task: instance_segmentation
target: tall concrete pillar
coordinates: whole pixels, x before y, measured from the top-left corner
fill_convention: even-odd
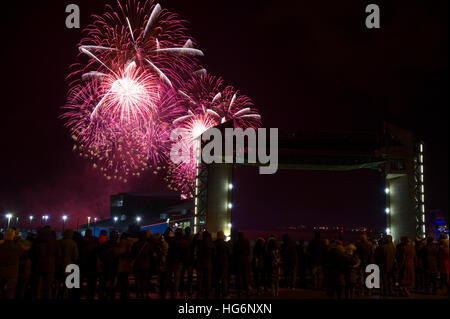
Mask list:
[[[207,215],[206,218],[206,228],[213,236],[215,239],[216,231],[223,230],[226,236],[230,236],[231,228],[231,219],[232,203],[231,199],[232,189],[232,164],[214,164],[208,164],[208,178],[206,206]]]

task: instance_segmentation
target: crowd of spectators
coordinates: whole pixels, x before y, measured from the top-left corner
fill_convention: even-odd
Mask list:
[[[373,291],[365,286],[366,266],[373,263],[379,266],[381,278],[380,296],[408,296],[411,292],[429,294],[448,294],[449,242],[447,238],[441,238],[436,242],[432,237],[413,241],[403,236],[396,246],[389,235],[375,242],[363,234],[359,240],[353,243],[345,241],[341,238],[322,239],[318,231],[310,242],[294,241],[286,233],[280,240],[274,235],[251,242],[240,232],[228,242],[222,230],[216,233],[214,241],[207,230],[192,235],[190,227],[183,229],[169,227],[163,234],[140,231],[137,237],[132,237],[127,233],[110,232],[109,237],[104,230],[95,238],[89,228],[83,234],[68,228],[59,241],[54,230],[47,226],[28,232],[24,240],[11,228],[0,234],[0,299],[129,299],[132,294],[137,298],[168,298],[238,298],[254,296],[279,296],[280,286],[293,290],[298,288],[324,291],[329,298],[352,298],[371,295]],[[67,275],[66,267],[71,264],[79,265],[81,289],[69,289],[65,283]]]

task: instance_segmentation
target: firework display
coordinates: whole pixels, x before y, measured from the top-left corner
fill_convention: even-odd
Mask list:
[[[155,173],[164,172],[170,189],[177,190],[190,197],[195,177],[195,156],[188,162],[172,163],[169,155],[174,143],[169,136],[174,129],[182,130],[187,138],[183,140],[183,145],[192,155],[196,152],[198,137],[209,128],[233,119],[237,127],[259,127],[260,117],[251,100],[230,86],[224,85],[221,78],[206,74],[198,59],[203,53],[188,34],[185,22],[153,1],[142,2],[130,0],[126,2],[118,0],[115,4],[107,5],[104,15],[93,15],[94,21],[84,30],[85,34],[79,45],[79,62],[71,66],[67,99],[62,117],[69,128],[74,142],[74,151],[91,162],[93,168],[98,169],[106,178],[126,182],[132,177],[138,177],[149,168]]]

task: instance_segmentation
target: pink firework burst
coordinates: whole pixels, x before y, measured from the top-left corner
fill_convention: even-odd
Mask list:
[[[172,163],[169,167],[168,174],[166,180],[169,184],[169,188],[177,190],[188,196],[192,196],[193,186],[195,182],[196,164],[196,155],[199,145],[199,141],[198,137],[208,129],[222,123],[233,120],[236,128],[239,127],[244,129],[249,127],[256,128],[260,126],[261,122],[261,118],[254,106],[252,101],[248,97],[241,95],[231,86],[225,86],[221,78],[208,75],[199,74],[192,77],[178,92],[178,98],[185,109],[185,114],[177,118],[173,122],[182,133],[183,139],[175,141],[181,144],[186,153],[190,154],[188,161],[183,161],[179,163]]]
[[[81,58],[87,58],[87,62],[74,65],[77,71],[70,73],[69,78],[76,78],[71,82],[63,117],[70,128],[75,143],[74,148],[83,157],[92,160],[94,168],[99,168],[105,177],[127,181],[130,176],[138,176],[145,170],[153,167],[158,172],[166,160],[170,145],[169,134],[173,126],[172,120],[180,115],[173,87],[181,82],[186,72],[190,73],[198,67],[195,57],[203,55],[186,35],[186,28],[178,16],[163,9],[152,1],[147,1],[142,4],[138,1],[118,2],[113,5],[107,5],[105,14],[94,16],[94,22],[83,31],[88,34],[81,41],[79,47]]]
[[[151,132],[147,132],[140,127],[113,121],[108,117],[103,117],[97,116],[91,120],[92,111],[101,99],[101,90],[97,81],[92,81],[85,85],[80,85],[71,89],[65,108],[66,110],[62,117],[66,120],[66,124],[70,129],[74,143],[73,150],[82,157],[92,161],[92,168],[98,168],[106,178],[121,180],[125,182],[132,176],[138,176],[145,170],[149,168],[148,151],[146,139]]]
[[[157,110],[157,105],[159,98],[159,83],[151,73],[147,73],[144,68],[138,68],[135,62],[131,62],[124,69],[117,72],[102,73],[98,72],[85,74],[85,77],[94,76],[101,82],[100,87],[103,94],[101,99],[95,107],[90,116],[92,120],[95,116],[109,117],[111,121],[116,121],[123,123],[142,126],[151,122]]]
[[[178,92],[186,108],[194,114],[207,114],[217,122],[222,123],[235,119],[236,127],[246,128],[249,127],[258,128],[261,124],[261,118],[251,99],[244,95],[240,95],[238,91],[231,86],[226,86],[221,78],[209,75],[200,74],[192,76]],[[177,121],[185,119],[183,118],[174,120]],[[191,114],[186,114],[187,118]]]
[[[172,87],[174,81],[179,77],[178,72],[172,65],[182,66],[183,69],[190,70],[198,66],[196,56],[203,56],[203,51],[194,48],[194,43],[186,34],[185,21],[179,19],[177,15],[162,8],[152,0],[142,3],[138,1],[131,1],[126,2],[117,0],[116,5],[107,5],[105,14],[93,16],[95,21],[85,29],[87,36],[80,41],[79,49],[81,53],[87,55],[91,58],[89,62],[71,75],[77,75],[98,68],[98,61],[108,64],[117,64],[125,65],[134,60],[138,66],[144,66],[160,77],[161,81]]]

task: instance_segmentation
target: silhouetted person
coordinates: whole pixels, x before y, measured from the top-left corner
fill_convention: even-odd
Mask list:
[[[57,261],[59,258],[59,246],[56,241],[49,226],[45,226],[38,232],[38,236],[31,249],[32,267],[32,281],[33,299],[49,299],[53,298],[52,290],[55,279],[55,274]]]
[[[195,252],[194,237],[191,233],[191,228],[186,226],[185,231],[184,238],[188,246],[186,263],[184,264],[181,277],[182,279],[180,283],[180,288],[183,295],[186,291],[187,296],[191,296],[193,291],[192,288],[192,284],[194,265],[194,256]],[[184,279],[186,275],[187,279],[186,284]]]
[[[187,241],[183,237],[183,232],[181,228],[177,228],[174,237],[170,237],[168,244],[169,244],[168,257],[168,272],[169,276],[171,299],[177,298],[179,290],[181,278],[183,268],[186,263],[188,256],[188,249],[189,249]]]
[[[209,232],[203,232],[201,240],[198,241],[197,246],[197,265],[198,287],[198,297],[203,297],[209,299],[211,291],[212,273],[212,268],[215,251],[215,247]]]
[[[3,298],[8,299],[14,299],[18,280],[19,270],[19,260],[24,251],[21,245],[15,242],[15,231],[11,229],[5,230],[4,241],[0,246],[0,293]]]
[[[371,263],[372,253],[373,246],[372,245],[368,240],[366,233],[361,235],[361,240],[356,244],[357,250],[356,252],[361,262],[360,267],[360,274],[362,290],[362,295],[365,295],[366,293],[371,294],[371,290],[368,290],[368,289],[365,284],[365,270],[367,265]]]
[[[337,299],[341,299],[345,286],[345,275],[347,271],[348,264],[344,249],[340,241],[338,241],[330,245],[330,250],[326,258],[326,264],[327,280],[326,284],[328,297],[331,298],[337,297]]]
[[[168,254],[169,246],[167,242],[164,237],[160,235],[158,245],[158,258],[159,262],[158,266],[159,286],[160,298],[165,299],[167,294],[168,286],[168,267],[167,258]],[[170,235],[166,237],[170,238]]]
[[[283,241],[281,249],[283,265],[284,272],[286,280],[287,288],[295,289],[297,271],[297,267],[298,261],[297,250],[295,242],[290,238],[288,234],[284,234],[282,237],[282,241]]]
[[[279,295],[279,284],[280,268],[282,264],[281,254],[281,250],[279,245],[275,237],[270,237],[267,242],[267,261],[266,266],[268,271],[269,283],[272,294],[275,297]]]
[[[415,273],[416,257],[416,253],[414,247],[413,247],[409,238],[405,236],[403,236],[400,243],[397,248],[397,260],[399,268],[399,277],[400,285],[402,289],[402,296],[409,296],[409,291],[413,286],[415,282]]]
[[[18,299],[22,300],[31,297],[30,290],[28,289],[30,285],[32,268],[31,257],[30,253],[31,247],[35,239],[33,234],[29,233],[24,241],[19,241],[24,251],[20,258],[19,263],[19,278],[18,282],[16,295]]]
[[[157,291],[157,285],[154,285],[152,281],[153,276],[159,276],[159,258],[158,254],[159,250],[159,240],[158,240],[156,235],[153,235],[151,231],[148,230],[146,231],[147,235],[147,240],[150,246],[151,251],[150,260],[150,265],[149,272],[147,280],[147,286],[149,290],[149,292]]]
[[[424,267],[426,263],[426,259],[425,250],[426,240],[424,239],[417,238],[415,241],[415,247],[417,259],[417,262],[415,270],[415,287],[416,291],[421,291],[425,290],[425,271]]]
[[[382,279],[382,295],[392,296],[392,294],[395,278],[396,248],[392,241],[392,236],[387,235],[381,246],[381,253],[380,260],[376,262],[379,265]]]
[[[426,246],[424,248],[425,261],[424,265],[425,279],[425,292],[428,293],[430,292],[430,283],[432,287],[432,294],[436,294],[437,288],[437,284],[439,273],[439,262],[438,264],[439,256],[439,251],[438,246],[434,243],[434,239],[432,237],[428,237]]]
[[[102,274],[101,275],[99,287],[99,298],[102,299],[106,298],[113,299],[115,298],[115,283],[117,275],[120,250],[118,239],[118,233],[113,230],[110,234],[110,239],[101,245],[99,249],[99,255],[101,263]]]
[[[119,243],[119,254],[118,263],[117,278],[118,280],[117,285],[117,289],[120,293],[120,299],[125,300],[129,298],[129,275],[132,271],[131,262],[131,248],[132,244],[128,238],[128,233],[123,232],[121,235]]]
[[[150,259],[152,255],[152,248],[148,240],[147,233],[144,231],[140,231],[138,237],[138,241],[133,244],[131,251],[131,259],[134,260],[135,283],[136,287],[136,298],[149,298],[149,293],[148,278],[150,271]]]
[[[57,288],[59,298],[66,299],[69,297],[69,293],[68,289],[65,284],[66,272],[66,266],[70,264],[77,264],[79,254],[77,245],[73,239],[73,230],[69,229],[64,230],[63,238],[58,243],[60,252],[58,262],[57,277],[58,275],[58,290]]]
[[[249,294],[249,290],[250,268],[250,245],[248,239],[245,238],[243,232],[239,232],[237,240],[234,246],[233,252],[235,256],[236,268],[236,281],[238,293],[238,298],[240,298],[243,290],[248,298]]]
[[[298,272],[299,284],[300,288],[305,288],[306,286],[306,277],[307,263],[308,261],[307,256],[306,247],[303,241],[299,241],[297,248],[298,262]]]
[[[223,298],[228,296],[228,283],[229,265],[229,261],[231,253],[231,250],[228,243],[225,240],[225,236],[223,231],[218,231],[216,241],[214,242],[215,246],[214,270],[214,274],[215,298]]]
[[[445,285],[446,289],[445,295],[449,295],[449,239],[445,238],[440,239],[439,257],[440,279],[440,289],[442,290]]]
[[[252,260],[253,278],[254,276],[255,287],[259,296],[262,293],[266,284],[265,267],[265,261],[267,258],[265,248],[265,240],[262,238],[258,238],[255,243],[255,245],[253,249]]]
[[[309,259],[311,278],[312,276],[312,285],[313,289],[318,289],[322,288],[323,269],[322,265],[326,252],[323,243],[320,238],[320,232],[315,232],[314,239],[309,242],[307,248],[307,252]]]
[[[93,299],[95,295],[98,273],[98,262],[99,242],[96,238],[92,236],[92,229],[86,229],[84,237],[80,240],[79,247],[79,262],[81,277],[81,281],[86,283],[86,299]]]
[[[345,247],[345,286],[344,290],[346,299],[353,299],[354,289],[357,283],[357,279],[359,274],[360,261],[358,257],[354,252],[357,248],[351,244]]]

